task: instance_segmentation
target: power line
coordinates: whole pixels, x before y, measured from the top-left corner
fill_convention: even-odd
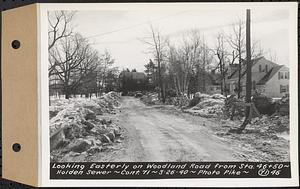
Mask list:
[[[138,38],[134,38],[124,41],[118,41],[102,42],[98,42],[92,43],[92,45],[103,44],[114,44],[127,43],[134,40],[138,40]],[[232,25],[234,24],[227,24],[223,25],[214,26],[208,27],[200,28],[196,28],[199,29],[203,31],[216,29],[219,28],[227,27]],[[185,31],[180,31],[173,33],[166,34],[165,36],[168,36],[177,35],[178,33],[182,33],[187,30],[183,30]]]
[[[170,17],[171,17],[188,12],[188,10],[186,11],[182,11],[175,14],[170,15],[163,17],[159,17],[161,18],[154,19],[144,22],[140,23],[125,27],[114,30],[107,32],[105,32],[103,33],[90,36],[86,37],[89,38],[98,37],[106,35],[113,33],[114,33],[125,30],[129,30],[129,29],[138,27],[145,24],[150,24],[148,23],[156,21],[166,19]]]
[[[147,24],[150,22],[166,19],[170,17],[185,13],[186,12],[190,11],[189,10],[185,11],[182,11],[175,14],[170,15],[163,17],[162,17],[145,22],[125,27],[107,32],[90,36],[86,38],[90,38],[97,37],[114,33],[121,31],[126,30],[133,28],[138,27],[141,25]],[[220,28],[224,28],[226,27],[238,25],[237,21],[232,23],[224,24],[220,25],[198,28],[197,29],[204,31],[217,29]],[[121,41],[103,42],[96,42],[91,45],[104,44],[115,44],[126,43],[134,40],[138,40],[137,38],[133,38],[125,41]],[[256,18],[257,19],[253,19],[252,23],[257,23],[270,22],[268,21],[260,20]],[[177,35],[178,33],[182,33],[185,31],[177,31],[177,32],[166,34],[166,36],[168,36]]]
[[[223,28],[231,26],[234,26],[238,24],[239,23],[227,23],[229,24],[217,25],[215,26],[195,28],[196,29],[203,31],[214,30],[214,29]],[[127,43],[134,40],[138,40],[138,38],[134,38],[124,41],[118,41],[102,42],[96,42],[91,45],[104,44],[116,44]],[[180,30],[182,31],[178,31],[173,33],[165,34],[165,36],[172,36],[184,33],[184,32],[188,30]],[[259,23],[268,22],[268,21],[259,20],[255,20],[251,22],[255,23]]]

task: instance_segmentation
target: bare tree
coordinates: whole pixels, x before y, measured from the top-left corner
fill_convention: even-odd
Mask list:
[[[170,45],[169,46],[169,51],[168,60],[170,73],[172,76],[173,83],[176,93],[177,96],[182,93],[183,93],[182,88],[182,84],[181,79],[183,71],[180,60],[179,61],[179,56],[178,52],[176,48]]]
[[[233,50],[232,59],[234,61],[230,62],[233,63],[236,58],[238,59],[238,81],[236,90],[238,95],[238,98],[240,98],[242,90],[241,82],[243,75],[242,71],[244,70],[245,65],[246,45],[246,41],[245,22],[241,19],[239,18],[237,22],[233,24],[232,33],[232,34],[227,37],[227,41],[230,46],[231,46]],[[262,56],[264,53],[260,45],[259,41],[253,40],[251,42],[251,47],[250,56],[251,60]]]
[[[50,59],[56,66],[54,67],[53,76],[60,78],[60,83],[64,93],[67,100],[73,92],[82,84],[82,80],[89,74],[97,68],[97,64],[99,61],[99,57],[97,52],[92,49],[89,45],[87,40],[77,33],[76,35],[68,37],[63,38],[49,53]]]
[[[69,37],[72,33],[72,31],[71,22],[75,14],[75,11],[54,11],[48,13],[48,50],[49,50],[54,47],[55,43],[60,39],[65,37]]]
[[[267,53],[263,50],[265,49],[262,49],[260,42],[261,41],[255,40],[253,37],[253,41],[252,39],[250,46],[251,44],[250,54],[251,52],[250,56],[251,60],[254,59],[261,57]]]
[[[53,54],[53,52],[50,52],[55,45],[58,41],[64,38],[69,37],[72,35],[72,28],[71,23],[73,18],[75,14],[75,11],[54,11],[48,13],[48,51]],[[55,60],[54,62],[50,60],[51,57],[49,55],[49,65],[48,71],[50,77],[53,74],[56,64]]]
[[[207,81],[207,77],[209,70],[210,72],[211,65],[213,61],[213,51],[208,46],[205,42],[203,42],[202,45],[202,51],[200,59],[200,71],[202,78],[200,76],[201,80],[199,82],[203,83],[202,84],[202,89],[204,93],[208,91],[206,91]],[[202,40],[204,41],[204,39]]]
[[[225,49],[225,38],[224,33],[219,33],[217,37],[217,42],[214,52],[215,50],[215,55],[216,55],[218,60],[218,64],[217,69],[218,67],[221,75],[221,94],[225,94],[225,96],[227,96],[226,81],[226,63],[225,65],[227,58],[228,60],[228,53]],[[235,59],[234,54],[234,50],[233,53],[233,60]]]
[[[163,104],[165,101],[165,94],[162,76],[162,65],[165,59],[166,50],[167,44],[167,39],[161,35],[161,33],[158,29],[154,29],[152,25],[150,27],[150,37],[146,38],[146,40],[142,39],[141,41],[149,46],[150,53],[151,53],[154,55],[155,59],[153,59],[157,62],[158,76],[158,81],[160,90],[160,94]]]
[[[192,73],[195,67],[195,66],[200,64],[200,57],[202,49],[201,38],[199,32],[196,30],[192,30],[190,31],[184,35],[182,45],[181,45],[177,47],[174,45],[169,44],[168,62],[170,71],[173,76],[173,80],[175,88],[177,94],[188,94],[189,85],[191,73]]]
[[[232,31],[233,31],[232,35],[229,35],[228,38],[228,43],[237,54],[239,66],[238,67],[238,84],[236,91],[237,89],[238,98],[240,98],[241,88],[242,69],[242,57],[244,56],[245,50],[245,23],[240,19],[239,18],[237,22],[233,24]]]
[[[269,50],[268,49],[267,55],[269,60],[276,63],[277,61],[278,63],[278,58],[276,52]]]
[[[100,86],[102,90],[104,89],[107,83],[106,82],[107,76],[108,78],[108,73],[110,72],[115,61],[112,57],[110,52],[107,50],[106,49],[102,55],[101,53],[100,60],[100,65],[97,69],[97,76],[98,86]]]

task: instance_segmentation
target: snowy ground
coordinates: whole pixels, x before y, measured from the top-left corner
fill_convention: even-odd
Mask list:
[[[55,162],[82,161],[86,161],[88,157],[100,152],[104,152],[109,148],[122,141],[122,131],[114,117],[120,104],[118,94],[113,92],[106,94],[99,98],[83,98],[61,99],[53,100],[49,109],[50,111],[50,141],[51,161]]]

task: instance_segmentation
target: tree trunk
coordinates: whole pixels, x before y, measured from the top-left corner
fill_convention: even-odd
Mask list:
[[[205,68],[203,71],[203,93],[206,93],[206,77]]]
[[[224,94],[226,98],[227,96],[227,92],[226,84],[226,80],[225,76],[226,78],[225,73],[223,78],[224,88]]]
[[[224,75],[222,61],[221,59],[219,63],[220,67],[221,79],[221,84],[220,82],[221,88],[221,93],[223,96],[224,90],[224,86],[223,81]]]
[[[176,92],[176,96],[178,96],[179,92],[176,80],[176,76],[173,76],[174,87]]]
[[[188,82],[188,74],[187,71],[184,75],[183,86],[183,94],[187,94],[188,86],[187,88]]]
[[[241,70],[242,64],[241,66],[242,62],[241,57],[241,53],[239,50],[239,59],[238,74],[238,83],[237,92],[238,98],[240,98],[241,88]]]
[[[65,94],[65,99],[69,99],[70,98],[70,94],[67,90]]]
[[[158,68],[159,82],[160,90],[161,94],[162,102],[165,103],[165,98],[163,89],[163,85],[161,75],[161,66],[159,58],[159,55],[158,57],[158,61],[157,59],[158,63]]]
[[[180,80],[178,75],[176,78],[178,89],[178,94],[181,94],[182,90],[180,89],[182,88],[181,85]]]

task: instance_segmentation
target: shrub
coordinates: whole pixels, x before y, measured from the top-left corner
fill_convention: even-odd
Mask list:
[[[143,96],[143,94],[139,92],[134,95],[136,96],[134,97],[139,98]]]
[[[276,111],[276,107],[275,103],[272,102],[272,98],[271,98],[264,96],[253,96],[253,99],[252,100],[254,103],[259,112],[262,114],[272,115]]]
[[[200,97],[194,97],[189,103],[189,107],[193,107],[197,105],[200,101]]]
[[[169,97],[176,97],[177,95],[175,90],[173,89],[167,89],[166,92],[166,96]]]

